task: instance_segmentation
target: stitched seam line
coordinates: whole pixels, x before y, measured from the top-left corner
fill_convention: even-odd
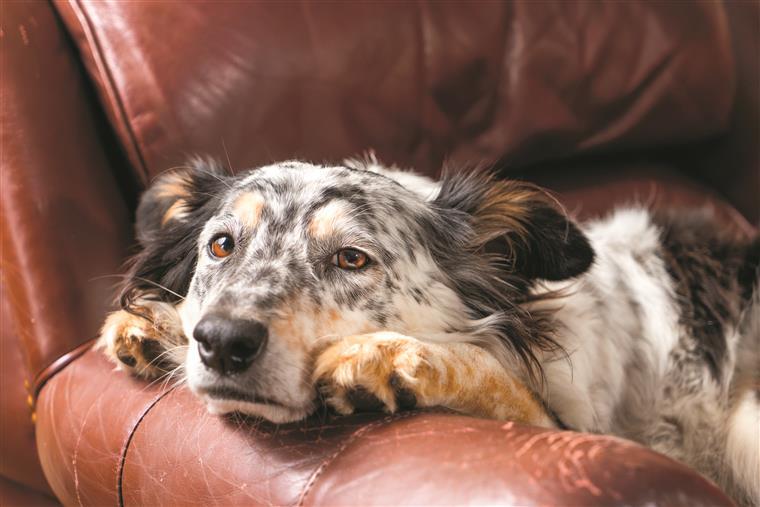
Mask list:
[[[156,397],[145,409],[133,426],[122,448],[120,461],[117,470],[117,494],[119,507],[124,507],[123,492],[123,475],[128,451],[133,438],[142,421],[158,402],[162,400],[165,396],[174,391],[175,387],[173,387]]]
[[[308,495],[311,491],[317,480],[328,466],[333,462],[354,442],[360,437],[374,429],[398,420],[422,413],[419,409],[414,411],[392,414],[381,420],[367,425],[360,428],[349,436],[339,447],[333,454],[326,458],[314,472],[304,487],[295,506],[301,507],[304,503]]]
[[[42,389],[51,379],[93,347],[97,338],[92,338],[83,342],[51,362],[39,371],[33,379],[30,391],[35,402],[39,397]]]
[[[82,6],[82,0],[70,0],[69,4],[71,5],[82,27],[85,37],[91,46],[91,53],[96,66],[102,76],[106,95],[108,96],[117,116],[121,119],[122,126],[126,132],[133,149],[138,159],[139,167],[143,177],[143,181],[149,181],[146,163],[135,134],[129,121],[124,102],[116,86],[113,74],[103,54],[103,50],[91,19]]]

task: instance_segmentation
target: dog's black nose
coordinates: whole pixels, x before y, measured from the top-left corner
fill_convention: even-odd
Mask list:
[[[268,330],[264,325],[257,321],[241,319],[234,319],[217,315],[209,315],[202,318],[193,331],[193,337],[197,341],[200,358],[204,365],[222,374],[230,374],[240,372],[248,368],[252,362],[265,346],[268,336]]]

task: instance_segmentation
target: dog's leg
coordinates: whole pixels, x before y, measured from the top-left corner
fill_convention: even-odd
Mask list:
[[[144,378],[156,378],[165,374],[182,362],[187,342],[182,330],[180,318],[175,306],[168,303],[149,301],[140,301],[139,310],[145,317],[122,310],[111,313],[104,323],[96,346],[103,349],[106,355],[122,369]]]
[[[340,413],[347,414],[357,409],[382,409],[390,413],[404,408],[441,406],[472,415],[497,419],[506,419],[546,427],[556,427],[555,423],[529,389],[505,370],[492,354],[480,347],[466,343],[451,343],[439,344],[420,341],[414,338],[390,332],[381,332],[343,338],[320,353],[316,360],[314,378],[330,405]]]

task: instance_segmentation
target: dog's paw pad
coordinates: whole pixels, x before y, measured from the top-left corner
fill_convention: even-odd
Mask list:
[[[143,318],[124,311],[119,311],[110,315],[104,325],[98,345],[103,348],[106,355],[116,362],[119,367],[141,377],[154,378],[162,375],[165,371],[165,362],[160,360],[164,351],[157,335],[155,339],[151,337],[159,332],[149,320]]]
[[[346,390],[346,397],[349,404],[358,412],[376,412],[381,411],[385,408],[385,404],[379,398],[362,386],[356,386]]]
[[[394,392],[398,408],[402,410],[407,410],[415,408],[417,405],[417,398],[414,392],[414,390],[405,386],[401,378],[395,372],[391,374],[389,382]]]
[[[416,377],[421,359],[422,348],[415,340],[400,336],[398,340],[378,340],[369,335],[348,338],[332,346],[318,357],[315,375],[320,391],[329,405],[341,414],[349,414],[354,412],[383,411],[391,413],[416,407],[421,394],[415,390],[419,387]]]

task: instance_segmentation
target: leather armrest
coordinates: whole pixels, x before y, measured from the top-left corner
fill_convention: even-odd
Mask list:
[[[96,351],[87,352],[46,384],[38,404],[38,442],[47,479],[63,503],[158,505],[162,504],[389,505],[451,504],[650,505],[732,505],[717,487],[683,465],[627,441],[611,437],[538,429],[505,422],[475,419],[454,414],[416,411],[398,414],[313,418],[299,424],[276,426],[252,419],[211,417],[187,390],[146,384],[117,371]]]

